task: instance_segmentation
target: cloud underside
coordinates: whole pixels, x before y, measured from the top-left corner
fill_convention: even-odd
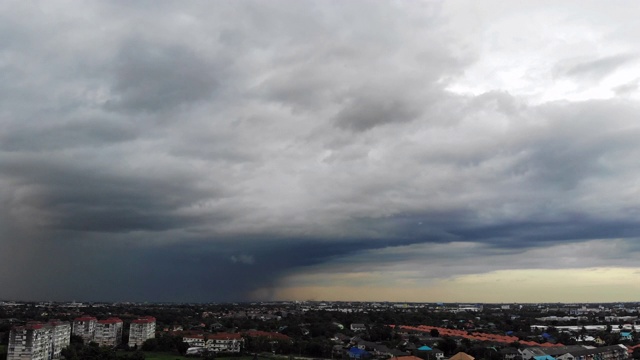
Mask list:
[[[636,41],[607,27],[612,17],[635,27],[635,19],[613,9],[603,15],[593,3],[582,10],[594,26],[582,37],[583,21],[554,22],[562,14],[532,5],[531,22],[547,20],[565,36],[552,37],[544,32],[522,44],[500,36],[522,15],[509,5],[469,22],[457,4],[413,4],[371,3],[363,13],[362,4],[282,2],[197,4],[154,3],[153,10],[139,4],[88,3],[70,9],[47,2],[0,9],[0,183],[0,273],[0,284],[12,298],[213,301],[290,297],[305,298],[353,297],[364,287],[376,288],[363,297],[405,296],[410,299],[472,300],[458,289],[477,286],[477,297],[485,299],[479,284],[517,283],[517,276],[529,275],[532,288],[541,288],[546,271],[566,270],[589,285],[584,274],[635,271],[638,238],[640,138]],[[559,43],[571,45],[568,52],[557,52]],[[625,299],[629,292],[611,290]],[[627,282],[615,289],[630,289]]]

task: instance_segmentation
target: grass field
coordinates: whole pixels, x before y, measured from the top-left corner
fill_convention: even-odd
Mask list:
[[[189,358],[175,354],[156,352],[145,352],[145,359],[148,360],[195,360],[199,358],[196,358],[191,357]]]
[[[169,353],[163,352],[144,352],[145,356],[145,360],[199,360],[199,357],[187,357],[176,354]],[[219,357],[215,359],[219,360],[252,360],[254,356],[247,356],[243,357]],[[118,353],[128,353],[123,351]]]

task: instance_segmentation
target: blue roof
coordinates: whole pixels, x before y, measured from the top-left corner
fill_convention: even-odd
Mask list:
[[[366,354],[368,353],[364,350],[356,347],[353,347],[349,349],[349,353],[356,356],[361,356]]]
[[[542,355],[540,356],[534,356],[534,359],[537,360],[556,360],[555,358],[549,355]]]
[[[433,349],[425,345],[420,347],[416,350],[423,351],[430,351]]]
[[[620,332],[621,336],[626,336],[624,337],[629,336],[631,335],[631,332],[621,332],[621,334]]]

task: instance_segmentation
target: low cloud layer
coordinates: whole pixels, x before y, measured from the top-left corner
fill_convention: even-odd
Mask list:
[[[379,278],[361,277],[356,286],[385,288],[418,273],[425,288],[446,279],[515,269],[534,272],[548,269],[635,268],[635,244],[640,233],[638,191],[639,125],[639,50],[633,35],[639,9],[631,5],[623,9],[582,2],[551,9],[541,4],[478,6],[472,2],[355,3],[299,1],[253,2],[249,1],[124,3],[88,2],[71,6],[50,1],[38,3],[16,3],[0,8],[0,262],[0,285],[9,299],[219,301],[290,297],[305,298],[305,287],[310,298],[330,298],[334,292],[318,293],[317,274],[332,273],[334,284],[347,284],[357,274],[378,269],[399,269]],[[417,295],[413,292],[406,298],[456,301],[456,292]],[[549,25],[538,32],[528,31],[541,23]]]

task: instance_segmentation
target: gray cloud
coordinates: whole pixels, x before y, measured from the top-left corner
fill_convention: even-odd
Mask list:
[[[115,83],[113,87],[113,99],[107,102],[107,108],[125,111],[149,111],[154,112],[169,109],[179,110],[184,109],[183,105],[189,105],[194,102],[207,100],[214,96],[215,91],[224,75],[222,67],[203,59],[192,49],[179,45],[155,44],[138,40],[134,40],[124,43],[115,60]]]
[[[483,54],[444,4],[369,3],[365,11],[360,3],[282,2],[157,3],[153,5],[89,2],[72,9],[48,4],[49,17],[30,4],[0,11],[2,20],[0,104],[0,247],[0,284],[15,298],[177,300],[242,300],[257,288],[274,288],[283,277],[344,259],[374,259],[377,251],[463,243],[472,244],[479,258],[494,258],[557,244],[580,244],[593,239],[637,239],[637,169],[638,107],[633,88],[623,89],[628,98],[538,103],[500,88],[477,95],[451,92],[448,88]],[[574,63],[562,73],[573,77],[604,77],[635,59],[611,54],[592,62]],[[388,258],[398,265],[415,259],[401,250]],[[24,274],[19,284],[12,275],[16,270]],[[166,293],[166,283],[174,284],[175,292]],[[615,263],[604,256],[597,264]]]
[[[609,75],[621,67],[630,63],[636,60],[638,56],[634,54],[619,54],[617,55],[603,57],[593,60],[572,60],[566,61],[557,66],[557,72],[563,76],[589,78],[590,79],[599,80]]]

